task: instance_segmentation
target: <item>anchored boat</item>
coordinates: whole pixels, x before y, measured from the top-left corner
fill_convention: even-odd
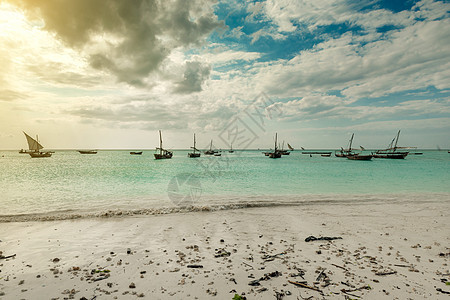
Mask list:
[[[155,160],[156,159],[171,159],[173,155],[173,153],[174,152],[163,149],[162,144],[162,135],[160,130],[159,129],[160,142],[160,146],[156,148],[157,152],[159,149],[159,153],[154,153]]]
[[[379,150],[374,153],[372,153],[373,157],[377,158],[396,159],[403,159],[410,153],[407,151],[396,151],[399,149],[406,149],[415,148],[413,147],[397,147],[397,145],[400,133],[400,130],[399,130],[396,137],[392,140],[387,149]]]
[[[201,155],[200,151],[196,148],[196,143],[195,132],[194,135],[194,140],[193,147],[190,148],[194,150],[192,151],[194,152],[188,153],[188,157],[192,158],[196,158],[201,156]]]

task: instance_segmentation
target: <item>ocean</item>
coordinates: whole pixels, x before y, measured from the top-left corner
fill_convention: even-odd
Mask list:
[[[424,150],[422,155],[408,155],[405,160],[375,159],[368,161],[352,161],[345,158],[325,157],[318,155],[309,156],[296,151],[279,159],[270,159],[257,150],[236,151],[232,154],[225,150],[220,157],[203,155],[199,158],[187,158],[187,150],[175,150],[173,158],[166,160],[155,160],[151,150],[144,151],[142,155],[130,155],[128,150],[99,150],[96,155],[81,154],[73,150],[60,150],[48,158],[31,158],[26,154],[20,154],[16,151],[0,151],[0,221],[69,219],[74,218],[138,214],[157,214],[196,210],[209,210],[278,205],[305,205],[311,202],[346,201],[350,204],[381,199],[419,199],[423,198],[450,199],[450,154],[445,151]]]

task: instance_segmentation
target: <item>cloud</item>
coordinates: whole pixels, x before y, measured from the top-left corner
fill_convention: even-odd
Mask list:
[[[280,97],[299,97],[313,92],[326,93],[331,90],[337,90],[350,99],[356,100],[365,97],[378,97],[404,91],[422,89],[431,86],[441,89],[450,89],[450,39],[445,28],[450,28],[450,19],[443,20],[418,22],[403,29],[395,30],[382,36],[378,33],[373,33],[361,36],[351,33],[344,34],[338,38],[330,39],[316,45],[312,48],[302,51],[290,60],[279,60],[266,63],[254,64],[250,69],[254,72],[253,81],[258,89],[266,91],[270,95]]]
[[[194,92],[198,92],[202,90],[202,84],[209,76],[211,69],[209,65],[202,63],[198,61],[187,61],[185,67],[184,76],[183,80],[176,84],[175,93],[188,94]]]
[[[338,119],[357,120],[364,121],[401,119],[422,118],[432,115],[435,116],[441,116],[450,115],[450,98],[446,98],[437,100],[410,100],[404,101],[396,105],[391,105],[387,102],[386,105],[360,105],[356,102],[349,106],[349,101],[341,97],[326,95],[310,95],[300,99],[292,100],[285,103],[278,102],[276,105],[282,112],[282,120],[293,121],[319,120],[330,119]]]
[[[205,0],[191,1],[176,0],[168,1],[142,0],[130,2],[126,0],[108,1],[94,1],[88,0],[66,1],[51,0],[41,1],[23,0],[19,2],[31,17],[42,18],[45,30],[51,32],[66,45],[88,56],[88,63],[95,69],[111,73],[120,81],[136,86],[147,86],[146,77],[150,74],[158,71],[162,63],[172,50],[181,47],[188,47],[201,44],[204,40],[213,30],[222,26],[221,22],[217,20],[212,8],[213,2]]]

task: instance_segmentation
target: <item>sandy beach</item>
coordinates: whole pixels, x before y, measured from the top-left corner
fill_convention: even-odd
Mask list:
[[[367,203],[310,204],[299,206],[271,207],[158,215],[37,222],[18,222],[2,223],[0,227],[0,271],[0,299],[132,299],[142,297],[152,299],[409,299],[448,299],[450,290],[450,250],[449,199],[437,199],[412,202],[405,199],[401,201],[374,201]],[[304,240],[311,236],[337,238],[333,240]]]

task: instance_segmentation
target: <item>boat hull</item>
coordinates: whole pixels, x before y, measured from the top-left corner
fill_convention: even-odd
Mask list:
[[[373,157],[373,155],[361,155],[358,154],[354,155],[347,155],[347,159],[352,160],[361,160],[368,161],[372,159]]]
[[[408,154],[408,152],[399,152],[397,153],[374,153],[372,154],[374,158],[395,159],[405,159],[405,158]]]
[[[130,152],[130,155],[142,155],[143,152],[142,151],[140,152]]]
[[[191,158],[197,158],[201,156],[201,154],[199,153],[188,153],[188,157]]]
[[[269,153],[269,158],[275,158],[273,159],[277,158],[281,158],[281,153],[277,152],[272,152],[274,153]]]
[[[170,159],[172,158],[172,154],[163,154],[155,153],[154,155],[155,159]]]
[[[97,151],[79,151],[81,150],[77,151],[81,154],[97,154]]]
[[[51,157],[52,155],[52,153],[50,152],[28,152],[29,155],[33,158],[40,158]]]

